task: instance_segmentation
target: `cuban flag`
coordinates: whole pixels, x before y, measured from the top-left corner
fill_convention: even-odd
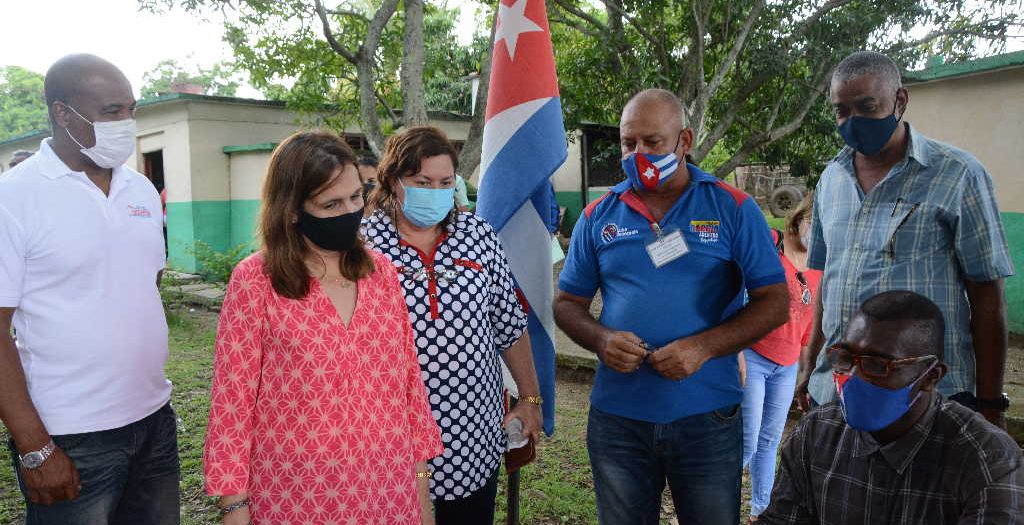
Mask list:
[[[551,197],[547,187],[550,178],[567,158],[567,146],[552,48],[544,0],[501,0],[498,7],[483,138],[477,211],[497,231],[528,312],[531,344],[542,395],[545,432],[550,435],[554,430],[555,380],[554,324],[552,309],[553,291],[550,234],[546,226],[551,207]]]

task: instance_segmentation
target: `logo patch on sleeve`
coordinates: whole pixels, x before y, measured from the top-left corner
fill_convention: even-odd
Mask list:
[[[601,229],[601,238],[605,244],[610,243],[617,239],[635,236],[639,233],[637,229],[633,229],[619,226],[614,223],[608,223]]]

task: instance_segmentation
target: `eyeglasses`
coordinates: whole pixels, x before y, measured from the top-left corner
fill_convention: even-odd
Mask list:
[[[886,379],[897,367],[923,362],[937,361],[938,357],[934,355],[916,357],[901,359],[892,359],[887,357],[867,355],[855,355],[842,347],[831,347],[828,352],[830,363],[834,371],[843,374],[849,374],[855,366],[866,376],[875,379]]]

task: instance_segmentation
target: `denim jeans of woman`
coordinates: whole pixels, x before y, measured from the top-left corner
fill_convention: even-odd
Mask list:
[[[747,373],[742,406],[743,415],[744,443],[743,464],[749,468],[752,487],[751,506],[751,515],[756,516],[763,512],[768,506],[775,476],[777,451],[793,399],[798,365],[782,366],[749,349],[744,351]]]

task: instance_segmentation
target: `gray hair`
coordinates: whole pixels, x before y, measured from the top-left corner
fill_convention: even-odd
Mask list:
[[[673,93],[667,90],[658,88],[650,88],[639,92],[632,96],[625,106],[626,107],[636,104],[645,104],[650,102],[654,102],[662,104],[671,111],[678,114],[680,117],[681,127],[685,129],[688,125],[686,112],[682,101]]]
[[[832,86],[836,86],[866,75],[875,75],[894,91],[902,87],[901,73],[900,69],[892,59],[883,54],[872,51],[857,51],[848,56],[839,63],[833,71],[831,79]]]

